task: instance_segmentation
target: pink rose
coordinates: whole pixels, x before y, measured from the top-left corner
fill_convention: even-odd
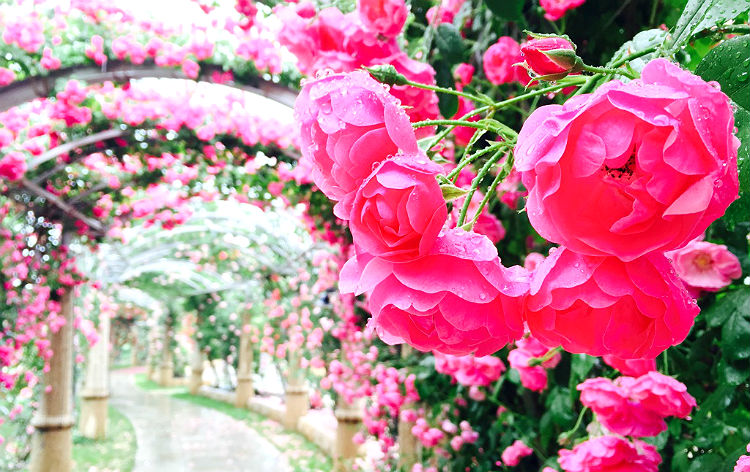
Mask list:
[[[0,160],[0,176],[11,181],[15,181],[21,179],[27,170],[27,166],[25,158],[23,154],[17,151],[7,152]]]
[[[569,10],[576,8],[585,3],[585,0],[540,0],[540,4],[545,11],[545,18],[551,21],[555,21],[561,18]]]
[[[522,385],[530,390],[539,392],[546,389],[548,381],[547,372],[546,368],[553,368],[561,361],[561,356],[558,352],[540,365],[533,366],[529,366],[529,360],[533,358],[539,358],[544,356],[548,353],[550,349],[542,344],[532,336],[530,336],[516,341],[517,348],[510,351],[508,355],[508,361],[511,367],[516,369],[519,373]]]
[[[655,436],[666,429],[665,416],[644,407],[640,403],[629,398],[629,391],[622,386],[622,379],[633,379],[628,377],[619,377],[616,382],[605,378],[596,378],[588,379],[576,388],[581,391],[580,402],[590,408],[596,415],[597,420],[610,431],[617,434],[639,437]]]
[[[400,34],[408,15],[408,10],[403,0],[360,0],[356,3],[360,19],[366,28],[386,37],[394,37]]]
[[[538,76],[542,76],[566,74],[572,70],[575,65],[575,47],[570,41],[561,37],[541,37],[543,38],[532,39],[520,46],[520,52],[528,67]]]
[[[436,93],[432,91],[406,85],[392,86],[390,93],[406,107],[406,112],[412,122],[434,119],[439,117],[438,100]],[[429,85],[435,85],[435,71],[429,64],[411,59],[404,53],[399,53],[393,57],[377,63],[388,63],[394,66],[398,72],[402,74],[411,81]],[[431,128],[423,127],[416,130],[420,138],[429,135]]]
[[[509,446],[502,452],[501,457],[502,461],[505,466],[517,466],[520,462],[522,458],[531,455],[534,451],[521,440],[517,440],[510,446]]]
[[[630,397],[640,402],[643,406],[664,416],[675,416],[681,418],[687,417],[696,405],[696,400],[688,393],[685,385],[673,378],[659,373],[655,371],[651,371],[637,378],[628,387]]]
[[[624,262],[614,257],[597,257],[580,255],[564,247],[555,250],[540,264],[531,276],[529,296],[526,300],[526,320],[532,334],[544,344],[550,346],[561,345],[566,351],[597,356],[610,354],[623,358],[653,358],[667,348],[683,341],[688,334],[699,309],[671,268],[669,261],[661,254],[650,254],[630,262]]]
[[[374,166],[400,151],[413,154],[418,152],[416,139],[408,118],[396,99],[391,95],[365,71],[356,71],[348,74],[339,74],[306,82],[295,103],[295,116],[301,127],[300,136],[302,156],[312,162],[312,179],[321,190],[330,199],[338,201],[333,211],[339,218],[348,219],[357,189],[372,171]]]
[[[529,272],[533,272],[546,258],[541,254],[536,252],[531,252],[525,257],[524,262],[524,268],[528,270]]]
[[[696,405],[695,399],[687,393],[686,386],[673,378],[653,371],[636,378],[630,377],[619,377],[613,381],[605,378],[597,378],[589,379],[578,385],[577,389],[581,392],[580,402],[590,408],[596,415],[599,422],[612,432],[622,435],[643,437],[656,436],[667,428],[664,418],[672,416],[683,418],[687,417]]]
[[[602,360],[609,366],[619,371],[623,375],[636,377],[644,374],[648,372],[656,370],[656,364],[655,359],[624,359],[610,355],[603,355]]]
[[[440,187],[435,177],[442,170],[441,166],[431,162],[426,155],[421,153],[414,155],[399,154],[381,163],[364,182],[357,192],[350,215],[349,226],[355,243],[363,252],[394,262],[406,262],[428,254],[446,220],[447,211]]]
[[[9,69],[0,66],[0,87],[8,85],[13,82],[16,78],[15,72]]]
[[[630,441],[616,436],[603,436],[588,440],[575,446],[572,450],[560,450],[558,461],[564,472],[658,472],[658,466],[661,462],[661,458],[654,446],[639,440]]]
[[[341,271],[340,290],[345,293],[369,293],[370,324],[384,341],[390,344],[405,342],[422,351],[433,350],[448,354],[462,355],[473,353],[478,356],[489,355],[523,334],[522,299],[527,290],[527,274],[521,267],[505,268],[500,264],[496,249],[486,237],[460,230],[445,230],[438,238],[430,254],[415,261],[404,263],[393,263],[366,255],[358,255],[349,260]]]
[[[738,459],[732,472],[750,472],[750,456],[746,455],[741,455]]]
[[[693,240],[684,247],[666,254],[672,261],[677,274],[696,297],[703,290],[715,292],[729,285],[733,279],[739,278],[742,274],[742,269],[738,258],[728,250],[726,246],[698,240]]]
[[[465,356],[456,356],[435,352],[435,367],[436,371],[452,376],[460,384],[466,386],[489,386],[499,378],[506,369],[500,358],[493,356],[489,356],[477,357],[469,355]]]
[[[525,84],[531,80],[526,71],[523,67],[513,65],[523,62],[519,45],[512,37],[504,36],[499,38],[497,42],[489,47],[485,52],[483,58],[483,66],[486,77],[492,83],[496,85],[518,81]]]
[[[631,260],[653,251],[665,251],[680,247],[703,232],[738,196],[737,151],[740,142],[733,136],[734,120],[730,101],[726,95],[698,77],[663,59],[656,59],[645,66],[641,78],[624,84],[617,81],[610,82],[593,93],[572,98],[564,105],[549,105],[537,109],[523,125],[516,148],[516,166],[529,193],[526,207],[531,224],[546,239],[565,245],[576,252],[593,255],[615,255],[624,260]]]

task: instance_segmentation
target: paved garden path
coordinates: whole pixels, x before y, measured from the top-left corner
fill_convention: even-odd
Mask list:
[[[111,377],[112,387],[111,404],[129,418],[135,429],[137,441],[136,463],[133,472],[283,472],[290,470],[286,460],[273,445],[244,423],[214,410],[176,399],[165,393],[142,390],[136,386],[132,374],[114,372]]]

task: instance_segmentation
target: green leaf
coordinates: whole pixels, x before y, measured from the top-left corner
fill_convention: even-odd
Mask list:
[[[446,183],[440,185],[443,197],[446,202],[454,200],[463,196],[469,191],[463,188],[458,187],[450,183]]]
[[[458,109],[458,97],[451,94],[441,93],[437,95],[439,100],[438,104],[440,112],[444,117],[449,118],[454,116]],[[436,74],[436,84],[441,87],[452,88],[454,84],[450,66],[446,61],[439,61],[435,64]]]
[[[672,31],[671,38],[665,44],[665,51],[671,55],[680,49],[696,33],[705,29],[735,18],[744,12],[750,11],[750,0],[689,0],[681,16]]]
[[[724,358],[718,363],[718,368],[720,376],[720,379],[728,384],[738,386],[747,380],[750,375],[750,369],[745,366],[737,367],[728,362]]]
[[[735,290],[728,293],[723,297],[714,302],[711,306],[705,309],[703,313],[709,327],[717,327],[723,325],[729,317],[742,309],[748,302],[750,295],[746,290]]]
[[[750,111],[738,106],[735,112],[735,124],[738,130],[737,135],[741,143],[738,153],[738,163],[740,188],[739,192],[740,198],[731,204],[725,214],[724,219],[730,228],[733,228],[736,223],[747,221],[747,217],[750,213]]]
[[[613,56],[607,65],[610,65],[630,55],[659,45],[663,43],[667,33],[660,29],[651,29],[640,32],[634,36],[631,40],[624,43]],[[635,71],[640,72],[646,64],[656,57],[656,52],[629,61],[629,64]]]
[[[725,357],[731,360],[750,358],[750,297],[745,297],[745,301],[740,309],[732,314],[722,328],[721,343],[722,352]]]
[[[490,11],[495,15],[504,20],[511,21],[520,21],[524,19],[522,11],[523,13],[524,0],[485,0],[485,4]]]
[[[726,94],[738,105],[746,110],[750,109],[750,36],[741,36],[723,42],[711,50],[702,60],[696,69],[696,74],[700,76],[707,81],[717,81],[721,86],[721,90]]]
[[[571,362],[571,381],[575,381],[576,384],[586,378],[589,372],[593,367],[597,360],[597,358],[583,354],[573,354]]]
[[[715,453],[709,453],[698,457],[692,461],[690,467],[688,468],[688,472],[693,472],[716,471],[720,470],[722,462],[722,457]]]
[[[452,64],[461,62],[465,49],[462,37],[459,31],[453,24],[447,23],[442,23],[437,28],[435,39],[436,45],[441,54],[442,58]]]

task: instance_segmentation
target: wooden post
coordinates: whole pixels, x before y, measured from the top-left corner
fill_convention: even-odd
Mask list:
[[[130,363],[133,367],[137,366],[139,362],[138,357],[138,330],[137,325],[134,323],[132,324],[130,338],[131,336],[131,359]]]
[[[170,387],[173,383],[173,363],[171,346],[172,326],[168,323],[164,326],[164,333],[161,357],[159,367],[159,372],[158,383],[164,387]]]
[[[359,445],[355,444],[353,440],[356,433],[360,431],[363,417],[362,407],[362,402],[358,399],[351,403],[339,398],[334,414],[337,420],[336,440],[334,454],[334,470],[338,472],[347,472],[354,469],[352,467],[354,459],[359,455]]]
[[[282,423],[287,429],[297,430],[297,425],[300,418],[306,414],[309,409],[309,400],[307,388],[304,382],[304,376],[299,364],[299,357],[298,353],[294,351],[289,351],[289,369],[286,389],[285,394],[285,412]]]
[[[189,384],[189,394],[197,395],[202,385],[202,376],[203,372],[204,356],[197,341],[193,339],[193,349],[191,355],[191,374]]]
[[[92,439],[102,439],[106,437],[109,388],[109,380],[108,376],[109,364],[110,320],[108,312],[102,312],[100,316],[99,334],[100,338],[95,345],[91,347],[88,358],[85,381],[82,393],[81,415],[79,421],[79,428],[83,436]]]
[[[55,333],[51,334],[50,338],[53,355],[49,362],[49,370],[44,376],[44,387],[39,408],[32,422],[35,430],[32,440],[30,472],[69,472],[72,468],[72,427],[74,423],[72,394],[73,384],[73,324],[72,289],[66,286],[62,295],[60,313],[66,323]]]
[[[235,394],[235,406],[244,408],[253,394],[252,374],[253,370],[253,349],[250,330],[251,314],[250,310],[245,310],[242,316],[242,324],[240,337],[239,358],[237,373],[237,386]]]

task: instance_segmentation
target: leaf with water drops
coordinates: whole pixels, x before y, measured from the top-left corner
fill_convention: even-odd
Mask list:
[[[705,56],[696,69],[696,73],[707,81],[716,81],[721,85],[721,89],[736,103],[747,110],[750,110],[750,36],[741,36],[722,42]]]
[[[671,38],[665,42],[665,50],[668,54],[672,55],[685,45],[694,34],[727,21],[735,18],[741,14],[750,11],[750,0],[689,0],[675,26],[672,31]]]

